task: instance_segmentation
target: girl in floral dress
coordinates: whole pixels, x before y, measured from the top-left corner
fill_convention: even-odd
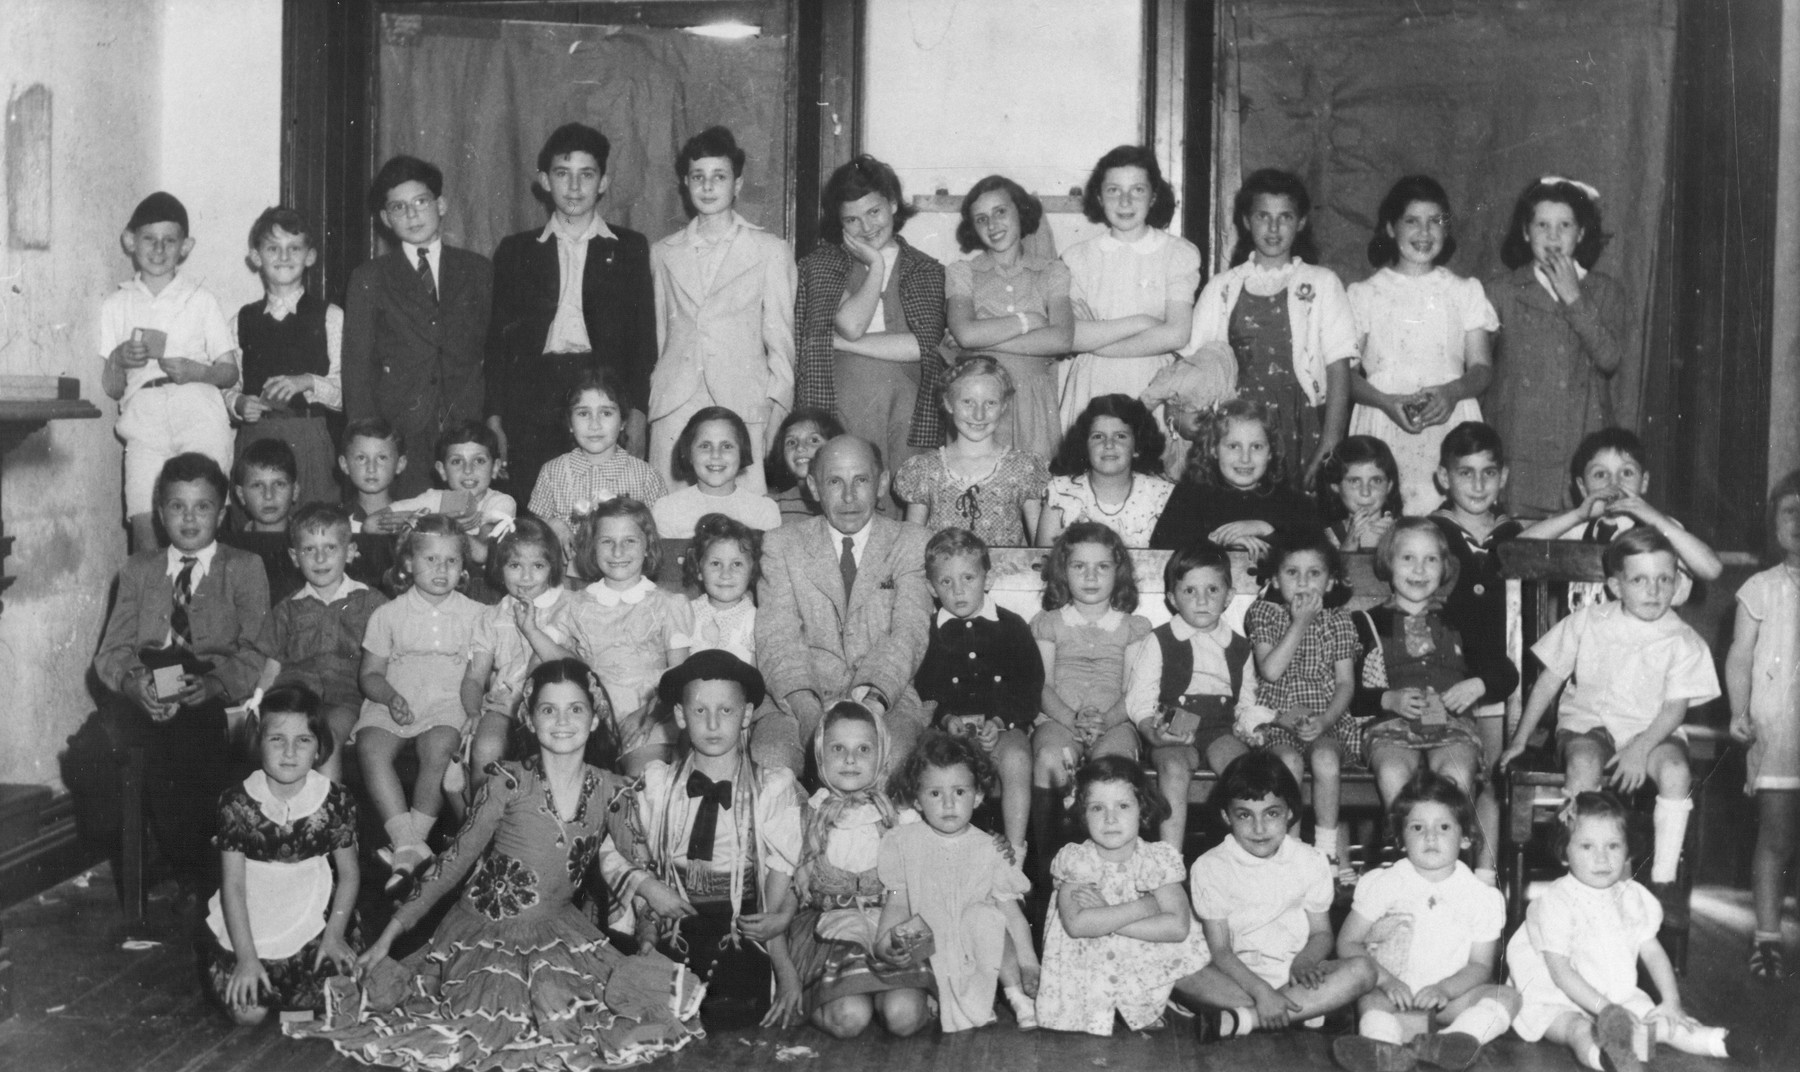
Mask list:
[[[596,864],[609,883],[620,884],[631,870],[613,846],[610,825],[629,786],[617,776],[582,762],[590,736],[607,724],[606,697],[584,662],[564,658],[543,664],[532,673],[526,711],[539,748],[527,761],[494,763],[465,825],[367,952],[357,960],[361,989],[344,981],[328,990],[325,1020],[283,1025],[290,1036],[326,1038],[347,1057],[369,1064],[415,1069],[595,1069],[635,1065],[680,1048],[698,1034],[697,1010],[704,989],[696,978],[655,953],[626,958],[573,902],[577,889]],[[388,958],[393,943],[466,879],[461,896],[427,943],[400,963]],[[635,894],[664,911],[679,912],[681,898],[654,877],[636,873]]]
[[[216,844],[221,851],[222,888],[210,901],[207,923],[211,941],[203,945],[203,969],[208,989],[238,1023],[253,1024],[265,1019],[270,1008],[321,1010],[324,979],[353,967],[357,941],[354,912],[360,875],[356,847],[356,809],[351,793],[316,770],[332,752],[333,740],[322,700],[303,684],[272,688],[263,700],[258,740],[261,768],[221,796]]]
[[[991,357],[979,354],[958,364],[944,390],[944,405],[956,434],[949,443],[933,452],[914,456],[901,466],[894,480],[894,495],[906,504],[906,520],[938,531],[955,526],[971,530],[989,546],[1024,547],[1037,527],[1042,498],[1050,479],[1044,459],[1022,448],[1006,446],[998,437],[1016,400],[1015,382],[1006,368]]]
[[[1110,1036],[1116,1014],[1134,1031],[1159,1022],[1175,984],[1207,967],[1211,957],[1201,929],[1194,924],[1183,886],[1184,874],[1180,851],[1172,845],[1140,840],[1140,829],[1156,829],[1168,807],[1133,757],[1105,756],[1085,765],[1077,774],[1074,822],[1089,838],[1061,849],[1051,867],[1057,895],[1044,924],[1044,955],[1036,1002],[1039,1024],[1045,1028]]]
[[[1238,366],[1237,397],[1261,403],[1273,418],[1273,434],[1281,439],[1291,482],[1303,490],[1343,434],[1349,419],[1350,362],[1358,355],[1355,328],[1344,286],[1334,272],[1316,264],[1318,255],[1309,223],[1311,198],[1298,176],[1264,168],[1250,175],[1236,194],[1233,217],[1238,236],[1231,267],[1209,279],[1196,306],[1193,338],[1184,354],[1208,345],[1228,346]]]

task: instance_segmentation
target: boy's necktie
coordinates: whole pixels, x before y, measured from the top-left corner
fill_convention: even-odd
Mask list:
[[[197,561],[196,556],[184,556],[180,559],[182,567],[174,580],[170,626],[171,642],[173,646],[192,649],[189,609],[191,603],[193,571]]]
[[[428,258],[426,249],[418,248],[418,256],[417,271],[421,282],[434,303],[438,302],[438,293],[435,281]]]
[[[853,588],[857,572],[857,566],[854,553],[853,536],[843,536],[839,567],[846,599],[848,601]]]

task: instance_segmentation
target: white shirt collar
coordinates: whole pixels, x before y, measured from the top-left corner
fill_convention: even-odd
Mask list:
[[[1063,607],[1061,613],[1065,624],[1073,626],[1085,626],[1090,624],[1109,632],[1116,630],[1124,619],[1124,613],[1115,608],[1109,608],[1100,618],[1091,620],[1084,616],[1076,604],[1070,603]]]
[[[604,580],[598,581],[587,587],[586,592],[602,606],[615,607],[621,604],[632,605],[642,603],[649,593],[656,589],[657,585],[647,577],[640,577],[639,581],[631,587],[622,591],[612,587]]]
[[[559,586],[551,586],[530,601],[532,606],[539,609],[549,609],[557,605],[565,590]],[[521,602],[508,594],[507,599],[512,605]]]
[[[972,618],[981,618],[996,622],[1000,621],[997,604],[990,595],[985,598],[981,607]],[[940,607],[936,619],[936,624],[940,626],[959,617],[946,608]]]
[[[191,555],[196,561],[191,578],[191,583],[197,586],[201,579],[208,574],[219,545],[216,540],[204,548],[191,552],[185,552],[171,546],[167,550],[166,576],[172,580],[178,575],[183,567],[182,558]]]
[[[147,299],[154,302],[179,297],[187,291],[193,289],[196,285],[178,272],[161,291],[153,294],[143,280],[141,274],[136,274],[130,279],[119,284],[120,289],[138,291]]]
[[[685,241],[694,246],[703,246],[731,239],[742,229],[762,230],[759,226],[750,222],[734,211],[730,212],[730,225],[720,237],[710,240],[704,239],[700,236],[699,227],[701,217],[696,216],[684,229]]]
[[[848,535],[852,542],[852,555],[860,568],[865,552],[875,524],[875,520],[873,515],[858,532]],[[842,541],[846,535],[830,525],[826,519],[825,526],[832,545],[834,560],[841,554]]]
[[[1108,252],[1127,250],[1139,255],[1149,255],[1159,252],[1168,238],[1167,234],[1162,228],[1150,227],[1146,232],[1145,236],[1134,242],[1125,242],[1114,236],[1110,229],[1097,239],[1100,248]]]
[[[439,237],[422,246],[402,242],[403,249],[409,266],[416,266],[420,249],[425,250],[428,259],[435,269],[440,262],[442,239]]]
[[[367,589],[367,585],[344,574],[330,593],[323,597],[317,594],[311,584],[304,584],[293,598],[298,599],[309,598],[328,604],[336,601],[358,591]]]
[[[1191,626],[1181,616],[1177,615],[1171,618],[1171,632],[1177,641],[1187,642],[1197,635],[1202,635],[1203,631]],[[1230,628],[1221,617],[1212,629],[1204,631],[1204,635],[1213,639],[1222,647],[1227,645],[1232,637]]]
[[[563,225],[559,216],[553,213],[540,233],[537,240],[541,242],[549,240],[553,237],[573,242],[584,243],[596,237],[615,239],[616,235],[601,216],[596,212],[584,229],[579,232],[573,232]]]
[[[265,309],[268,316],[275,321],[280,321],[297,312],[298,303],[304,296],[304,289],[290,297],[271,294],[266,294]]]
[[[246,792],[258,805],[264,816],[278,825],[285,826],[306,818],[317,812],[324,805],[332,782],[316,770],[308,771],[299,790],[291,799],[283,800],[274,794],[264,771],[257,769],[242,782]]]

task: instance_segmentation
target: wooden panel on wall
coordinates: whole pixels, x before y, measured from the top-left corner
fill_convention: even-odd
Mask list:
[[[283,86],[282,199],[321,228],[321,253],[308,284],[340,304],[352,268],[369,258],[374,248],[373,224],[363,202],[371,165],[372,6],[369,0],[288,0],[284,5],[283,42]]]
[[[798,0],[796,7],[796,134],[793,166],[795,215],[794,248],[803,257],[818,241],[819,195],[831,172],[861,150],[861,62],[865,18],[863,0]]]
[[[1652,456],[1652,496],[1715,548],[1758,549],[1763,543],[1762,514],[1768,481],[1770,343],[1782,4],[1777,0],[1721,0],[1717,3],[1681,5],[1678,32],[1669,209],[1661,271],[1652,297],[1642,433]]]

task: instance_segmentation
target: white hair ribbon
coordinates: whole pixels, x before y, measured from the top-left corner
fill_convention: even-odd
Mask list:
[[[1546,175],[1539,178],[1538,183],[1546,185],[1566,184],[1575,187],[1584,193],[1592,200],[1598,202],[1601,198],[1600,192],[1593,186],[1583,181],[1552,175]]]

